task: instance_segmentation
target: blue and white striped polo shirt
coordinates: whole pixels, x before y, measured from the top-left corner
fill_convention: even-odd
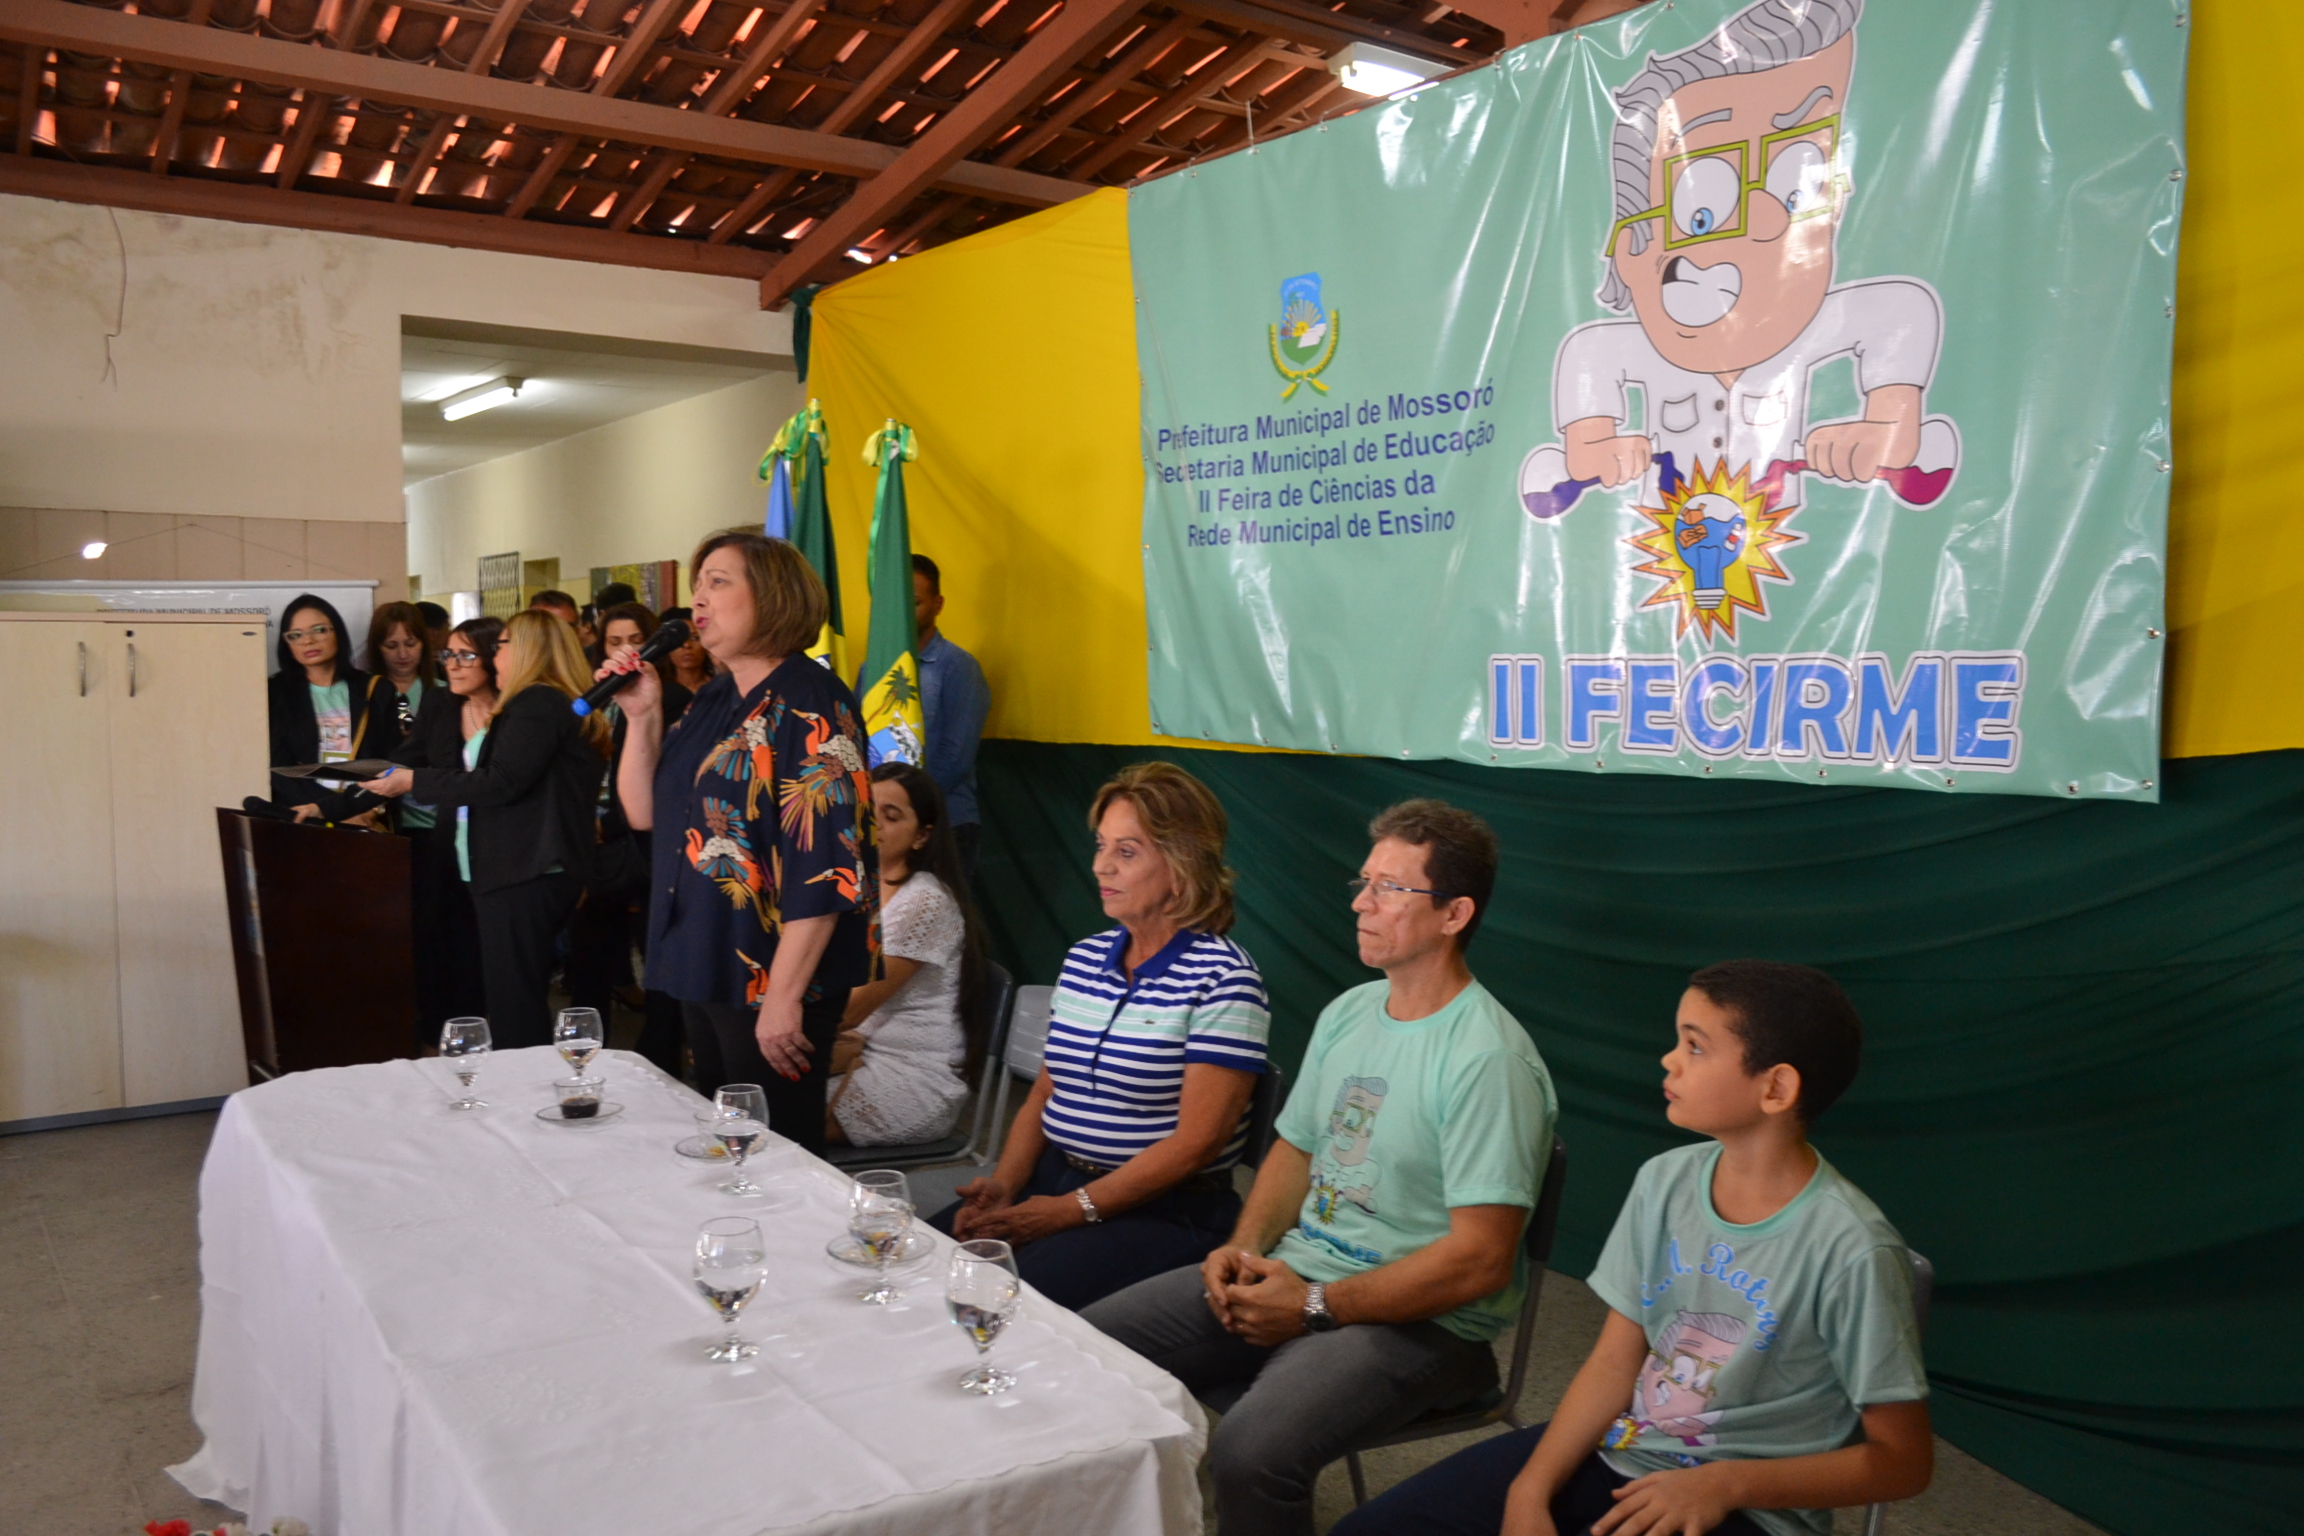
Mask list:
[[[1176,1126],[1186,1064],[1207,1063],[1256,1074],[1264,1071],[1270,1023],[1266,991],[1253,961],[1238,945],[1221,936],[1183,931],[1137,969],[1132,983],[1120,968],[1129,934],[1121,927],[1080,941],[1068,952],[1055,990],[1045,1055],[1054,1088],[1042,1114],[1046,1138],[1062,1151],[1113,1168],[1173,1133]],[[1240,1161],[1248,1131],[1246,1115],[1229,1143],[1209,1167],[1228,1168]]]

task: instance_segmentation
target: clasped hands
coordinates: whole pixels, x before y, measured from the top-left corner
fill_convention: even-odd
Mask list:
[[[1017,1201],[1014,1189],[995,1175],[972,1180],[955,1191],[963,1202],[953,1221],[953,1235],[957,1240],[998,1239],[1017,1247],[1064,1230],[1086,1225],[1086,1212],[1072,1195],[1048,1195]]]
[[[1303,1333],[1308,1284],[1285,1263],[1231,1245],[1214,1250],[1202,1264],[1204,1296],[1217,1321],[1229,1332],[1259,1347],[1273,1347]]]

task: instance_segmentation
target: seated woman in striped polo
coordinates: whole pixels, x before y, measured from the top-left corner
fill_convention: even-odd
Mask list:
[[[1226,813],[1205,785],[1172,764],[1132,764],[1099,790],[1088,821],[1095,834],[1094,868],[1105,913],[1119,925],[1071,947],[1057,985],[1042,1072],[1009,1130],[996,1170],[958,1189],[961,1200],[931,1220],[958,1238],[1002,1238],[1015,1246],[1022,1276],[1055,1301],[1076,1309],[1178,1265],[1195,1264],[1228,1236],[1241,1205],[1230,1178],[1248,1140],[1247,1105],[1265,1063],[1270,1017],[1261,975],[1247,953],[1223,936],[1233,923],[1232,872],[1223,864]]]

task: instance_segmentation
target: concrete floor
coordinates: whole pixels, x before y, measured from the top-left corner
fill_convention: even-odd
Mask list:
[[[198,1320],[197,1177],[215,1115],[199,1114],[0,1138],[0,1412],[0,1437],[9,1471],[0,1482],[0,1530],[52,1536],[128,1536],[149,1521],[180,1517],[214,1525],[232,1513],[187,1496],[162,1470],[199,1448],[188,1408]],[[1890,1523],[1897,1536],[2100,1536],[2096,1529],[1939,1440],[1937,1479],[1927,1494],[1896,1509]],[[1598,1332],[1603,1308],[1582,1283],[1556,1273],[1548,1279],[1522,1412],[1529,1423],[1545,1418]],[[1370,1490],[1380,1491],[1468,1442],[1459,1438],[1398,1448],[1366,1457]],[[1348,1481],[1340,1464],[1321,1480],[1320,1513],[1323,1528],[1351,1505]],[[974,1175],[965,1167],[916,1174],[918,1199]],[[1843,1513],[1838,1531],[1857,1532],[1857,1517]]]

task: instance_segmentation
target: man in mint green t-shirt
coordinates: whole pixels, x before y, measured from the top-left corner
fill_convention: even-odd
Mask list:
[[[1480,818],[1435,800],[1399,804],[1377,818],[1353,902],[1361,960],[1386,975],[1342,995],[1323,1012],[1234,1235],[1201,1265],[1152,1278],[1086,1309],[1089,1321],[1227,1407],[1209,1446],[1219,1528],[1227,1536],[1311,1536],[1313,1486],[1321,1467],[1367,1437],[1432,1409],[1470,1401],[1496,1384],[1492,1340],[1512,1322],[1525,1284],[1519,1239],[1543,1181],[1557,1110],[1549,1074],[1523,1027],[1470,973],[1462,953],[1487,906],[1498,863],[1494,836]]]

